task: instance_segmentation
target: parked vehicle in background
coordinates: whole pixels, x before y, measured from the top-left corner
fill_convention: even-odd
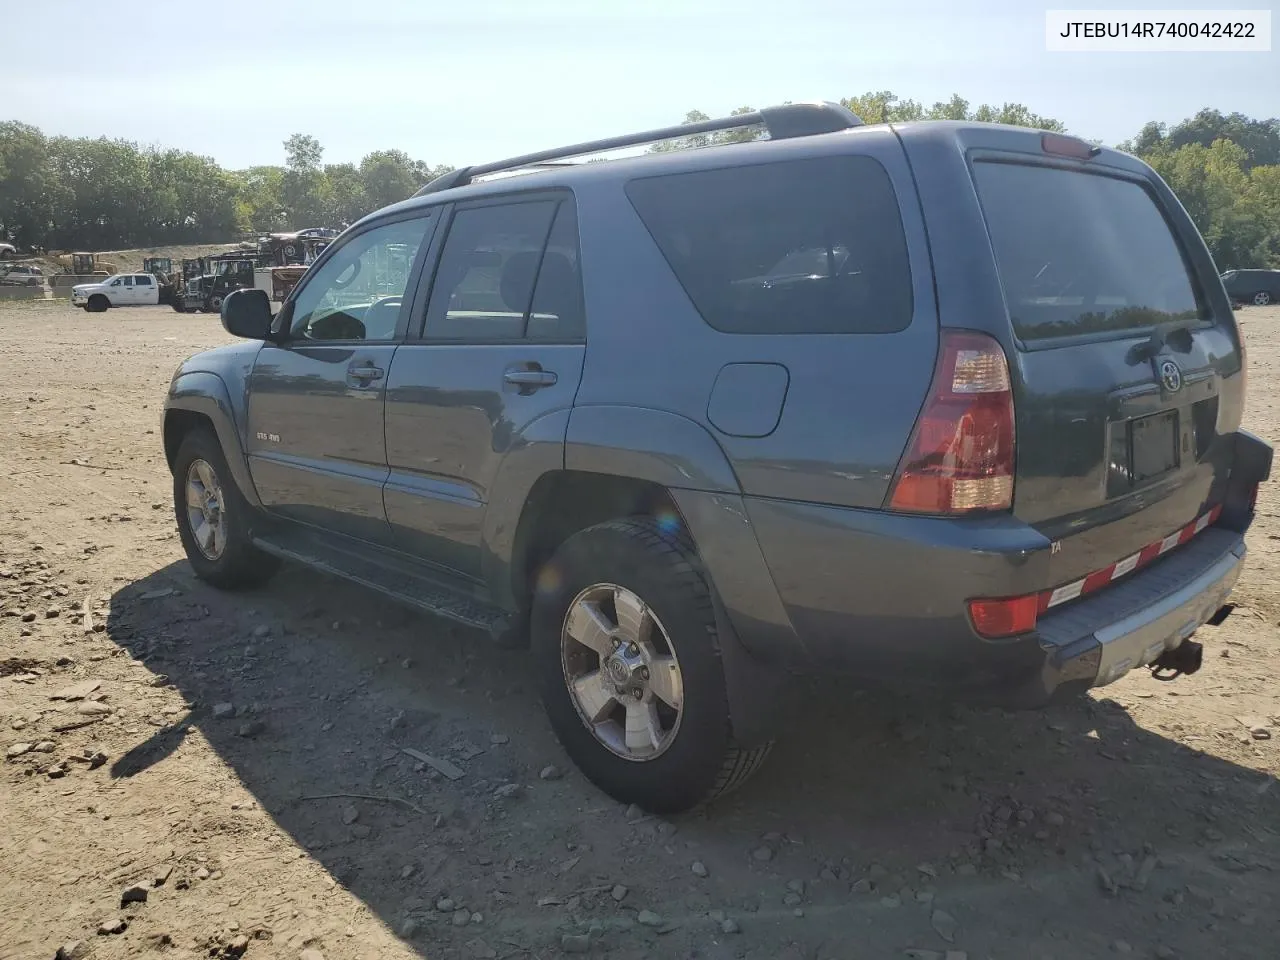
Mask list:
[[[912,684],[1015,706],[1042,706],[1148,667],[1169,678],[1201,668],[1198,628],[1224,620],[1272,447],[1240,429],[1246,382],[1240,332],[1203,240],[1165,183],[1141,160],[1061,134],[962,121],[867,126],[840,105],[794,104],[459,169],[349,228],[314,263],[275,316],[263,290],[235,291],[222,303],[223,326],[247,342],[191,357],[173,375],[162,436],[181,540],[197,576],[226,588],[265,582],[283,557],[351,580],[531,650],[530,664],[554,731],[585,775],[615,798],[659,812],[682,810],[729,790],[756,770],[769,750],[778,679],[791,672],[846,676],[853,682]],[[595,163],[549,163],[747,124],[764,127],[771,139]]]
[[[15,259],[18,255],[16,247],[12,244],[5,242],[0,242],[0,260]]]
[[[219,310],[225,297],[233,291],[254,285],[255,258],[232,253],[201,258],[195,261],[184,261],[184,271],[185,280],[182,294],[173,304],[175,310],[182,312],[215,312]]]
[[[150,305],[159,304],[159,285],[155,277],[150,274],[121,274],[109,277],[98,283],[78,284],[72,288],[71,299],[73,305],[84,309],[88,312],[102,312],[111,307]]]
[[[0,264],[0,285],[11,286],[43,286],[45,282],[45,277],[42,269],[38,266],[24,265],[11,265],[7,264]]]
[[[1236,269],[1225,272],[1221,279],[1228,295],[1234,304],[1248,304],[1263,306],[1280,301],[1280,270],[1254,269]]]
[[[271,300],[281,303],[285,300],[309,267],[323,252],[339,233],[331,228],[308,228],[294,232],[273,234],[260,238],[258,246],[259,261],[255,270],[254,286],[265,291]]]
[[[258,243],[258,253],[263,257],[264,265],[280,266],[299,265],[307,265],[314,261],[332,241],[338,232],[327,228],[310,228],[293,232],[270,234],[261,238]]]

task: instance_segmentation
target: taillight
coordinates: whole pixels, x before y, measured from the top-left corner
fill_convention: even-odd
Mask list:
[[[1039,610],[1038,595],[1032,594],[1026,596],[1004,599],[970,600],[968,606],[975,631],[984,638],[1001,638],[1029,632],[1035,628]]]
[[[928,400],[916,425],[890,498],[889,507],[899,511],[938,514],[953,514],[1010,509],[1012,502],[1015,463],[1014,410],[1007,359],[999,343],[983,333],[951,331],[943,333],[940,354]]]

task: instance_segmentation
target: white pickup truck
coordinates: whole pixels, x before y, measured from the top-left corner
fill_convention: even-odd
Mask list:
[[[149,274],[119,274],[105,278],[99,283],[81,284],[72,287],[71,303],[90,312],[101,312],[111,307],[154,305],[159,303],[159,286],[155,277]]]

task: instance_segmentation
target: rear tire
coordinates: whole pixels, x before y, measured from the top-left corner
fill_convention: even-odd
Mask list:
[[[234,589],[261,585],[271,578],[279,566],[279,560],[253,546],[250,530],[252,509],[238,490],[215,434],[209,428],[199,427],[186,434],[181,443],[173,467],[175,513],[182,544],[197,576],[216,587]],[[203,511],[196,505],[202,501],[207,505]]]
[[[531,611],[531,650],[548,718],[562,745],[587,778],[615,799],[664,815],[688,810],[738,787],[762,764],[772,744],[745,751],[733,741],[724,674],[710,589],[692,546],[646,517],[606,522],[578,532],[563,543],[540,573]],[[630,688],[617,682],[631,663]],[[594,647],[570,635],[588,636]],[[626,624],[648,624],[629,632]],[[635,634],[652,639],[630,642]]]
[[[104,312],[110,307],[110,302],[105,295],[97,294],[90,297],[85,308],[89,312],[97,313]]]
[[[1271,297],[1269,293],[1265,291],[1262,291],[1255,294],[1252,303],[1257,306],[1265,306],[1269,305],[1271,301]]]

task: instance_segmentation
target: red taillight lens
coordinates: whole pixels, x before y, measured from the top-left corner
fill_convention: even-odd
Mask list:
[[[890,509],[908,512],[950,514],[1009,509],[1012,504],[1014,472],[1014,410],[1008,367],[1004,351],[994,339],[984,334],[951,331],[943,334],[939,360],[928,400],[917,423],[889,501]]]
[[[968,605],[971,619],[977,633],[986,638],[1002,638],[1028,632],[1035,628],[1038,614],[1038,596],[1034,594],[1015,598],[988,600],[971,600]]]

